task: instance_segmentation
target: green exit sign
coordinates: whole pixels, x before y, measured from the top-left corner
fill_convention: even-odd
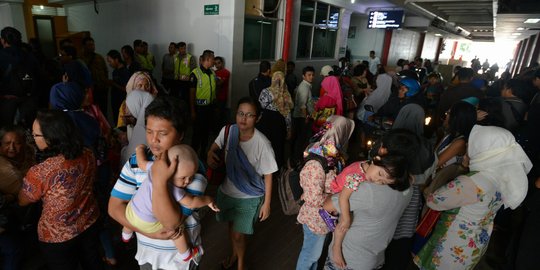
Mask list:
[[[219,15],[219,4],[213,4],[211,5],[204,5],[204,15]]]

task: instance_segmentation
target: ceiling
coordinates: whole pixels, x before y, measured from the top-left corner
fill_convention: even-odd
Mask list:
[[[381,4],[388,8],[404,7],[407,13],[411,13],[431,20],[431,25],[425,27],[426,30],[444,33],[448,36],[465,38],[475,41],[490,41],[521,40],[540,32],[540,22],[529,24],[523,22],[531,18],[536,18],[540,19],[540,0],[470,0],[466,1],[448,0],[389,0],[385,1],[361,0],[356,0],[354,5],[359,7],[358,9],[364,10],[383,7]],[[374,2],[380,3],[376,7]]]

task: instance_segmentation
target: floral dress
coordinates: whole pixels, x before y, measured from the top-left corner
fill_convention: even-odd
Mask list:
[[[502,204],[501,195],[495,188],[494,184],[479,174],[472,178],[472,173],[467,176],[461,176],[435,191],[427,200],[427,206],[438,211],[443,211],[439,220],[429,240],[413,260],[420,269],[473,269],[486,250],[493,227],[493,221],[496,213]]]

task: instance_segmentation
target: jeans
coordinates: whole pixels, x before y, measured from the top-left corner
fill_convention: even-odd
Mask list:
[[[296,270],[316,270],[318,265],[318,261],[323,249],[325,241],[327,235],[321,235],[313,233],[308,227],[305,223],[303,226],[303,232],[304,236],[302,248],[297,262]]]

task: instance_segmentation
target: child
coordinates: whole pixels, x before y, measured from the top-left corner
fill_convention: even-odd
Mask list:
[[[351,224],[351,217],[349,199],[353,191],[357,191],[362,182],[369,182],[381,185],[388,185],[394,189],[399,189],[402,181],[408,181],[408,173],[406,169],[407,163],[406,159],[402,156],[396,155],[389,155],[381,157],[377,155],[370,164],[367,160],[353,163],[344,169],[330,184],[330,188],[334,194],[339,193],[338,201],[341,214],[339,217],[339,221],[336,226],[331,227],[331,223],[327,222],[328,219],[334,221],[338,218],[333,217],[329,213],[335,213],[338,211],[332,206],[331,196],[326,199],[322,209],[319,212],[332,232],[335,227],[334,237],[335,241],[332,247],[333,253],[333,259],[336,265],[345,265],[341,250],[341,246],[346,232],[349,228]]]
[[[169,149],[168,154],[169,161],[177,157],[178,163],[174,176],[170,179],[170,192],[177,202],[183,206],[189,208],[199,208],[207,205],[214,211],[219,211],[214,202],[213,198],[206,196],[193,196],[184,189],[193,181],[198,167],[198,159],[194,150],[190,147],[186,145],[177,145]],[[156,232],[162,229],[162,225],[157,221],[152,212],[152,202],[151,198],[152,190],[152,180],[149,172],[147,180],[142,183],[138,191],[129,203],[126,209],[126,217],[131,224],[146,234]],[[173,240],[178,250],[177,258],[181,261],[188,262],[192,260],[197,266],[202,256],[203,252],[201,245],[190,249],[186,238],[186,235],[182,233],[183,227],[180,230],[180,236]],[[153,163],[146,160],[145,149],[145,145],[139,145],[136,149],[136,153],[137,163],[140,168],[145,168],[148,172],[151,168]],[[133,232],[125,227],[122,230],[122,240],[126,242],[132,237]]]

